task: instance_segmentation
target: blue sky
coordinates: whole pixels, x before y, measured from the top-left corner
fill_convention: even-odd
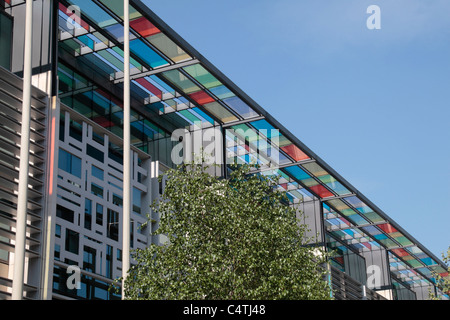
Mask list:
[[[178,33],[297,137],[413,236],[439,257],[450,246],[450,210],[447,201],[450,196],[450,0],[325,0],[321,1],[291,0],[232,0],[222,1],[200,0],[146,0],[146,4]],[[366,26],[368,5],[378,5],[381,10],[381,30],[369,30]]]

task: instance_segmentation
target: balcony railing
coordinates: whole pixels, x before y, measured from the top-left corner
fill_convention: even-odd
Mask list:
[[[331,271],[331,283],[333,291],[333,295],[336,300],[386,300],[385,298],[374,291],[369,289],[362,284],[343,272],[336,268],[330,265]]]

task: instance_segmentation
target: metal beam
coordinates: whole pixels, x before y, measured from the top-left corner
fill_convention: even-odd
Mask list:
[[[124,0],[124,94],[123,98],[124,102],[124,113],[123,136],[124,140],[123,145],[123,207],[122,234],[122,250],[123,254],[122,261],[122,299],[125,299],[125,283],[130,266],[130,226],[131,204],[131,155],[130,114],[130,58],[129,17],[129,0]]]
[[[192,60],[187,61],[167,66],[154,69],[149,71],[134,74],[129,78],[132,80],[137,79],[148,76],[153,75],[172,70],[188,66],[199,63],[200,62],[196,59],[192,59]],[[120,83],[124,81],[123,73],[121,72],[116,72],[114,78],[115,78],[114,82],[115,84]]]
[[[256,116],[258,117],[254,117],[237,121],[229,122],[230,123],[225,123],[221,126],[224,128],[228,128],[233,126],[247,123],[251,122],[265,119],[265,117],[263,116]]]
[[[26,0],[24,57],[23,94],[20,151],[20,156],[17,211],[14,262],[14,267],[12,289],[12,300],[23,300],[24,278],[24,274],[26,243],[27,210],[28,196],[29,153],[30,141],[31,103],[32,73],[32,63],[33,9],[33,0]]]

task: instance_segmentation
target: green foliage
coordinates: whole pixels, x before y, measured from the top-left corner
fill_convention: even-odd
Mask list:
[[[249,175],[250,166],[238,166],[227,180],[218,178],[207,173],[208,167],[191,164],[166,173],[168,178],[162,199],[151,206],[160,217],[160,224],[154,235],[163,235],[169,240],[159,245],[153,244],[143,250],[136,250],[134,258],[138,263],[131,268],[125,283],[125,296],[129,299],[289,299],[330,299],[330,290],[325,278],[325,271],[320,267],[325,261],[324,250],[304,245],[308,240],[304,239],[306,228],[296,216],[296,209],[282,203],[287,199],[285,194],[271,187],[275,184],[267,176]]]
[[[439,286],[443,293],[450,294],[450,277],[448,274],[445,278],[438,273],[434,273],[434,276],[436,280],[436,282]],[[447,251],[447,255],[443,254],[442,252],[442,257],[444,262],[447,266],[447,272],[450,273],[450,245]],[[441,298],[433,293],[434,292],[430,292],[430,300],[440,300]]]

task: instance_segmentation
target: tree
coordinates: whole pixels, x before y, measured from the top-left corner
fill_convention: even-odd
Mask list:
[[[249,174],[250,165],[236,166],[228,179],[223,179],[207,174],[208,166],[191,164],[181,166],[166,173],[168,178],[162,199],[153,204],[153,210],[160,215],[160,225],[155,234],[167,236],[168,241],[161,245],[152,244],[146,249],[136,250],[134,256],[137,264],[131,267],[125,283],[125,296],[129,299],[284,299],[330,299],[330,289],[325,276],[325,270],[321,267],[325,260],[325,252],[319,248],[306,245],[305,233],[306,227],[296,216],[296,210],[286,204],[286,194],[273,188],[274,181],[262,175]]]
[[[450,245],[447,251],[447,255],[443,254],[442,252],[442,257],[444,262],[447,266],[447,272],[446,276],[442,276],[442,275],[436,272],[433,273],[435,278],[436,282],[442,291],[442,292],[446,294],[450,294]],[[440,297],[436,295],[430,290],[430,299],[433,300],[438,300],[442,299]]]

